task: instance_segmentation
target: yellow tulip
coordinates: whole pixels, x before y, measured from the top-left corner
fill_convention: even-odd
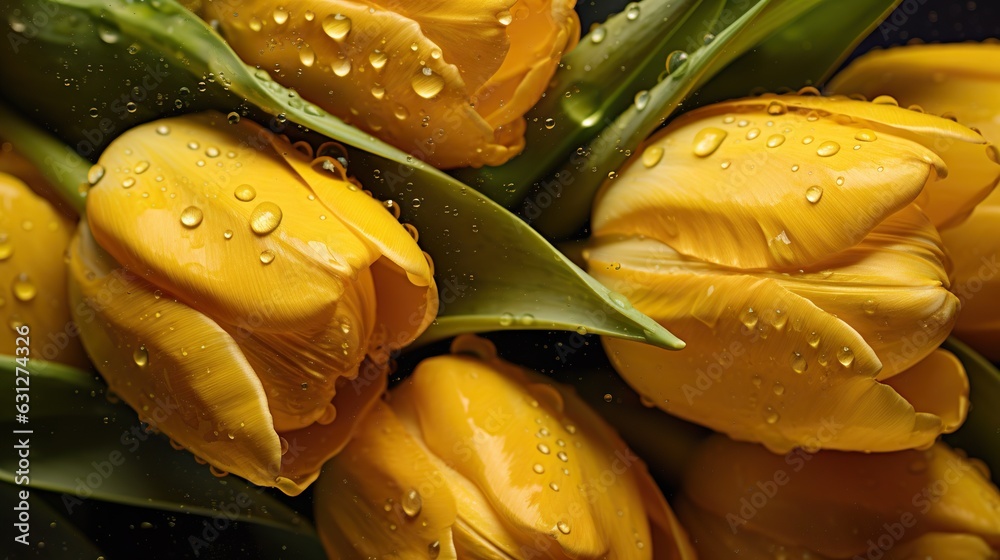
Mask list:
[[[995,559],[1000,551],[1000,494],[981,464],[939,442],[925,451],[911,450],[880,454],[868,454],[828,451],[810,454],[800,449],[780,457],[757,445],[735,442],[722,436],[714,436],[701,445],[690,463],[677,509],[701,560],[727,560],[737,554],[744,559],[824,560],[828,559],[905,560],[917,559],[952,560]]]
[[[1000,143],[1000,44],[963,44],[918,45],[875,51],[855,61],[832,81],[831,88],[842,93],[856,93],[868,96],[893,95],[903,104],[917,104],[930,113],[953,115],[960,123],[979,129],[987,140]],[[954,334],[994,361],[1000,361],[1000,316],[996,311],[1000,306],[1000,276],[997,261],[1000,250],[1000,191],[994,191],[963,223],[942,232],[942,239],[954,264],[953,289],[963,303]]]
[[[213,113],[159,121],[129,130],[105,151],[93,175],[105,174],[89,192],[87,210],[90,229],[82,227],[71,248],[72,293],[75,314],[97,318],[83,333],[83,344],[112,389],[158,429],[217,468],[294,495],[314,481],[323,462],[341,449],[385,388],[388,353],[414,340],[436,315],[437,301],[430,265],[412,237],[381,204],[345,177],[344,169],[330,156],[315,159],[247,120],[231,126],[223,115]]]
[[[230,45],[247,62],[274,73],[274,79],[338,117],[438,167],[445,168],[502,164],[524,149],[524,115],[544,93],[562,54],[577,44],[580,23],[574,10],[575,0],[503,0],[481,1],[454,0],[425,3],[396,3],[294,0],[280,3],[269,1],[246,2],[235,11],[229,1],[204,1],[203,16],[216,22]]]
[[[694,559],[686,536],[643,464],[614,433],[571,389],[497,359],[490,343],[474,337],[459,337],[452,350],[477,354],[441,356],[422,361],[408,380],[390,393],[390,398],[373,410],[355,439],[325,467],[315,494],[317,526],[330,558],[428,558],[671,559]]]
[[[617,370],[634,388],[663,410],[741,439],[760,442],[779,453],[800,445],[848,450],[890,451],[930,445],[940,433],[956,430],[966,415],[968,390],[964,370],[951,355],[928,355],[950,334],[959,302],[948,290],[947,260],[926,209],[936,222],[948,222],[967,212],[995,186],[1000,167],[988,157],[982,136],[952,121],[889,105],[811,96],[766,96],[713,105],[682,116],[656,137],[600,193],[593,212],[593,239],[587,255],[591,274],[687,342],[685,351],[669,352],[632,342],[605,339],[604,343]],[[934,180],[949,172],[952,155],[983,183],[955,185],[947,203],[942,203]],[[818,439],[816,433],[831,423],[841,428]],[[938,143],[951,146],[945,155],[935,151]]]
[[[88,363],[78,338],[78,329],[71,319],[66,290],[67,273],[64,255],[72,234],[73,224],[32,191],[19,177],[0,172],[0,285],[4,291],[0,293],[0,354],[14,355],[18,347],[26,347],[30,359],[53,361],[84,368]],[[17,329],[28,326],[28,333],[25,337]],[[5,155],[0,161],[9,161]]]

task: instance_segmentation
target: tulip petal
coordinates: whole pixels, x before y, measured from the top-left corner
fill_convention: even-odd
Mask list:
[[[995,560],[998,555],[998,551],[990,546],[986,541],[974,535],[937,533],[928,533],[908,542],[904,542],[886,552],[886,560],[907,560],[923,558],[937,560]]]
[[[4,290],[0,295],[0,348],[2,353],[14,354],[19,334],[7,325],[29,324],[36,345],[31,347],[32,357],[87,369],[88,362],[77,337],[77,330],[71,322],[70,311],[65,294],[67,275],[64,260],[64,252],[69,243],[72,232],[72,223],[58,212],[17,177],[0,172],[0,286]],[[33,168],[26,167],[21,170],[37,175]]]
[[[87,211],[95,239],[119,262],[142,273],[151,282],[224,324],[239,327],[258,314],[261,308],[267,309],[267,329],[273,332],[318,330],[326,325],[344,291],[344,284],[381,256],[335,218],[321,202],[309,199],[309,186],[295,181],[288,166],[271,143],[273,136],[248,120],[229,126],[221,114],[211,113],[164,120],[131,129],[112,144],[99,161],[108,172],[89,193]],[[282,217],[276,229],[264,235],[251,231],[251,219],[264,203],[278,208]],[[247,184],[257,193],[249,202],[236,197]],[[197,162],[224,164],[210,173],[202,171]],[[167,177],[165,185],[155,177]],[[340,187],[349,191],[346,181]]]
[[[547,383],[531,383],[533,378],[515,367],[457,356],[432,358],[422,362],[407,383],[394,392],[393,402],[412,410],[424,442],[433,453],[476,487],[489,508],[470,508],[476,522],[470,522],[459,499],[460,518],[479,535],[478,549],[496,548],[511,557],[522,557],[524,545],[538,550],[537,534],[553,538],[544,548],[559,547],[544,554],[552,558],[649,558],[653,548],[637,477],[647,476],[640,460],[629,453],[620,440],[571,394],[562,393]],[[473,512],[484,509],[496,511],[503,525]],[[642,469],[633,475],[625,475],[635,469]],[[603,483],[603,492],[593,485]]]
[[[321,537],[330,558],[343,558],[353,549],[359,556],[367,558],[391,556],[402,558],[426,558],[431,550],[437,549],[439,559],[457,559],[452,539],[452,528],[457,514],[455,498],[449,488],[451,480],[430,461],[426,451],[413,438],[389,407],[380,403],[369,414],[356,437],[335,460],[326,465],[316,489],[316,515]],[[390,460],[370,460],[371,456]]]
[[[1000,221],[1000,193],[995,192],[973,212],[969,219],[955,227],[942,232],[942,238],[954,262],[954,291],[962,302],[962,309],[955,326],[955,335],[993,361],[1000,361],[1000,348],[996,343],[1000,334],[1000,315],[996,311],[1000,306],[1000,266],[997,262],[1000,251],[997,234],[997,225]]]
[[[689,344],[683,352],[662,352],[641,344],[603,339],[613,365],[632,387],[668,412],[744,440],[758,441],[778,453],[797,446],[886,451],[929,445],[945,428],[942,419],[930,412],[916,409],[892,388],[874,379],[883,366],[870,345],[846,322],[785,287],[786,279],[749,276],[679,255],[654,239],[611,239],[597,242],[589,250],[589,268],[597,280],[629,297],[637,309],[682,335]],[[834,434],[821,429],[836,424]]]
[[[958,314],[959,301],[948,289],[947,261],[938,234],[920,209],[912,205],[889,217],[856,246],[831,256],[796,274],[786,275],[767,274],[788,290],[807,299],[825,311],[845,320],[872,346],[884,366],[876,379],[887,379],[905,370],[922,359],[940,345],[951,331]]]
[[[348,123],[365,130],[423,160],[442,168],[501,163],[514,155],[510,147],[499,143],[494,130],[468,101],[473,88],[465,80],[462,73],[476,51],[461,47],[460,67],[450,59],[450,54],[419,23],[398,12],[375,9],[359,3],[336,0],[310,6],[315,13],[315,21],[302,23],[296,18],[279,32],[259,33],[252,31],[251,22],[272,20],[273,5],[258,4],[259,13],[241,13],[235,18],[231,9],[219,3],[207,15],[219,21],[227,40],[247,63],[263,68],[290,69],[277,75],[276,80],[300,93]],[[493,25],[500,26],[497,16],[505,2],[461,4],[477,14],[483,45],[506,40]],[[446,17],[437,2],[427,10],[412,10],[436,24]],[[323,23],[339,17],[339,21],[327,32]],[[494,61],[475,61],[488,66],[501,63],[501,57]],[[472,71],[469,77],[476,81],[482,77]],[[502,6],[490,14],[489,5]],[[296,7],[285,4],[285,8],[294,12]],[[449,38],[448,48],[458,38]],[[436,31],[448,35],[447,28]]]
[[[997,69],[1000,58],[1000,45],[967,43],[961,44],[917,45],[873,51],[857,59],[835,76],[828,86],[829,91],[846,94],[860,94],[870,98],[886,95],[896,98],[901,105],[917,105],[932,113],[954,115],[961,123],[979,128],[989,142],[1000,142],[1000,124],[994,119],[998,109],[995,101],[1000,93],[1000,74]],[[977,201],[982,199],[997,183],[998,173],[996,149],[977,150],[962,142],[942,142],[937,147],[952,171],[947,180],[931,186],[932,204],[927,210],[938,227],[951,227],[962,221]]]
[[[707,440],[693,458],[684,487],[685,496],[694,505],[736,526],[740,532],[752,531],[781,544],[806,547],[822,555],[843,559],[865,553],[869,539],[877,539],[888,530],[887,525],[897,525],[907,540],[932,532],[976,534],[994,546],[1000,545],[1000,494],[978,468],[942,443],[924,451],[907,451],[874,455],[825,451],[812,455],[799,450],[784,456],[773,455],[760,446],[735,442],[719,436]],[[765,501],[751,510],[743,505],[749,502],[759,492]]]
[[[273,428],[263,388],[232,337],[210,319],[164,293],[117,263],[96,244],[84,222],[72,243],[70,291],[74,314],[89,353],[95,359],[112,391],[121,396],[146,421],[216,467],[236,474],[260,486],[274,486],[281,472],[279,439]]]
[[[681,117],[647,143],[642,154],[604,188],[595,207],[593,219],[595,235],[645,235],[668,244],[682,254],[733,267],[796,270],[858,243],[878,224],[917,198],[936,168],[943,175],[944,163],[931,149],[896,134],[899,129],[873,122],[849,123],[850,111],[914,128],[942,128],[941,136],[962,141],[980,137],[950,121],[893,107],[859,108],[860,102],[815,102],[818,98],[789,96],[760,98],[712,105]]]

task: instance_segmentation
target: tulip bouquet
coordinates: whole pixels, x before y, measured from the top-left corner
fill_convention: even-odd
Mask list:
[[[12,410],[1,420],[14,442],[0,460],[4,507],[13,512],[11,557],[598,559],[994,559],[1000,556],[1000,370],[1000,242],[995,189],[1000,178],[1000,45],[993,42],[897,45],[921,23],[960,17],[986,22],[974,40],[1000,35],[1000,14],[992,5],[939,11],[934,0],[648,0],[598,8],[563,0],[433,1],[3,0],[8,33],[0,48],[0,264],[0,368]]]

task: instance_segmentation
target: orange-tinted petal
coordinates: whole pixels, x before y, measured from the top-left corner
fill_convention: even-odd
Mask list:
[[[802,547],[836,559],[865,554],[870,542],[889,532],[892,542],[913,540],[926,533],[949,533],[977,535],[995,548],[1000,546],[1000,494],[979,469],[942,443],[928,450],[878,454],[847,453],[826,451],[813,455],[798,450],[783,456],[771,454],[761,447],[716,436],[706,441],[693,458],[683,487],[687,500],[707,513],[726,520],[727,530],[756,533],[779,544]]]

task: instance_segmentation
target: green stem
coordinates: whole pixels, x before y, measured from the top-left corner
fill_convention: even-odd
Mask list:
[[[34,164],[63,200],[79,214],[84,214],[87,189],[87,176],[92,164],[77,154],[59,140],[32,124],[0,102],[0,133],[6,139],[14,144],[18,152]]]

